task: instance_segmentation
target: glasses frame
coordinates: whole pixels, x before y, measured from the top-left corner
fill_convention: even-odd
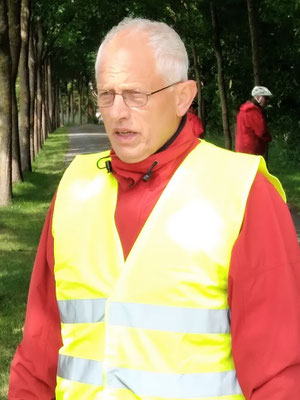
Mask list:
[[[106,93],[110,93],[113,95],[111,104],[107,105],[100,105],[99,103],[99,107],[103,108],[107,108],[112,106],[114,104],[115,96],[117,95],[121,95],[123,99],[124,104],[128,107],[130,108],[135,107],[144,107],[148,102],[149,97],[153,95],[171,87],[180,83],[182,83],[182,81],[178,81],[178,82],[173,83],[164,87],[159,89],[152,92],[145,92],[134,90],[125,90],[122,92],[117,92],[113,90],[99,90],[98,93],[102,94]],[[125,96],[126,92],[129,92],[141,94],[145,95],[145,103],[144,103],[140,105],[129,105],[127,104]]]

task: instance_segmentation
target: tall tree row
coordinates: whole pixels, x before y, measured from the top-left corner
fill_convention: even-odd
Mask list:
[[[274,127],[274,136],[283,137],[293,151],[300,143],[299,135],[300,79],[300,0],[288,0],[284,2],[277,0],[174,0],[117,0],[0,0],[0,205],[8,204],[12,199],[12,183],[23,179],[24,172],[30,170],[32,163],[50,132],[54,131],[60,124],[77,124],[95,121],[96,104],[93,94],[95,90],[94,65],[97,49],[106,32],[126,16],[137,16],[164,21],[175,28],[185,42],[190,58],[190,77],[197,81],[198,91],[199,114],[208,132],[220,132],[227,148],[233,148],[235,116],[240,104],[250,97],[251,88],[257,84],[266,85],[274,94],[274,99],[268,112]]]
[[[0,206],[9,204],[12,200],[12,183],[23,180],[23,173],[31,169],[32,162],[42,147],[47,135],[60,124],[59,113],[60,106],[59,102],[57,82],[55,82],[51,65],[51,56],[47,54],[42,25],[39,17],[33,10],[31,0],[0,0],[0,7]],[[35,7],[42,6],[41,2],[35,2]]]

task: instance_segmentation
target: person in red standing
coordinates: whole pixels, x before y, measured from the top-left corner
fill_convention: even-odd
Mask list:
[[[260,155],[267,158],[268,143],[271,141],[271,136],[268,130],[265,114],[264,110],[272,94],[268,88],[261,86],[255,86],[251,92],[252,100],[248,100],[241,106],[237,116],[235,150],[238,152]]]
[[[298,400],[300,396],[300,312],[300,258],[296,234],[280,182],[269,174],[261,157],[230,152],[197,139],[186,115],[197,89],[194,81],[187,79],[188,61],[185,48],[177,33],[164,23],[140,19],[125,19],[107,35],[99,49],[96,65],[98,101],[112,149],[101,153],[77,156],[65,172],[52,203],[43,230],[31,279],[23,338],[12,361],[8,400],[157,399],[199,399],[208,398],[232,400]]]
[[[198,106],[198,104],[196,100],[193,100],[193,101],[188,111],[187,118],[191,125],[194,133],[197,138],[203,138],[204,136],[204,130],[203,125],[201,120],[198,116],[197,112]]]

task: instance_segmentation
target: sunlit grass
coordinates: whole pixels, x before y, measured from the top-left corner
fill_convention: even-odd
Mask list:
[[[0,400],[7,399],[8,380],[10,364],[16,348],[21,339],[25,313],[28,289],[31,272],[42,227],[49,205],[54,194],[58,183],[65,167],[64,158],[68,140],[65,128],[60,128],[49,136],[42,150],[37,157],[32,167],[33,171],[25,175],[25,182],[13,185],[13,204],[7,207],[0,208]]]

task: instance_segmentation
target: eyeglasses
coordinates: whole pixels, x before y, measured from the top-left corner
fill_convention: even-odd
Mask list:
[[[125,90],[122,92],[116,92],[113,90],[102,90],[98,91],[98,103],[99,107],[109,107],[113,105],[114,101],[116,95],[121,95],[125,104],[129,107],[142,107],[146,105],[148,101],[149,96],[158,93],[181,82],[177,82],[152,92],[148,93],[138,91],[130,90]]]

